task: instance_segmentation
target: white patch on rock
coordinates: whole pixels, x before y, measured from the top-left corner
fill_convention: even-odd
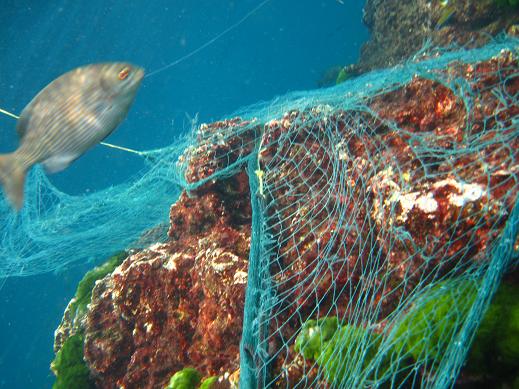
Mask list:
[[[230,261],[224,262],[212,262],[211,265],[213,269],[217,272],[221,272],[228,268],[233,266],[234,264],[238,262],[239,258],[239,257],[231,253],[227,252],[226,252],[221,255],[230,259]]]
[[[436,212],[438,208],[438,203],[434,198],[432,193],[430,192],[426,194],[421,194],[418,192],[414,192],[403,194],[398,191],[393,193],[390,199],[391,203],[399,201],[402,210],[401,214],[397,216],[396,220],[400,222],[404,222],[408,219],[408,214],[415,206],[421,211],[427,214],[430,214]]]
[[[164,263],[163,267],[168,270],[177,270],[176,262],[178,258],[182,257],[182,253],[178,253],[178,252],[169,256],[168,260]]]
[[[434,213],[438,208],[438,204],[436,200],[434,198],[431,192],[430,192],[425,195],[423,195],[416,199],[416,204],[420,210],[424,212],[425,213]]]
[[[402,208],[402,213],[403,214],[398,217],[403,221],[407,220],[407,215],[410,210],[414,207],[416,200],[419,195],[419,193],[417,192],[413,192],[403,195],[399,192],[395,192],[394,196],[395,196],[398,201],[399,201]]]
[[[478,184],[462,184],[461,189],[461,195],[450,194],[449,199],[450,203],[460,207],[464,206],[468,202],[473,202],[481,198],[484,194],[482,186]]]
[[[458,207],[462,207],[468,202],[473,202],[483,197],[485,193],[483,185],[477,184],[459,182],[451,178],[443,180],[434,184],[434,188],[439,188],[447,185],[455,187],[460,194],[451,193],[448,197],[450,204]]]
[[[247,273],[243,271],[237,271],[234,275],[234,284],[246,284],[247,280]]]

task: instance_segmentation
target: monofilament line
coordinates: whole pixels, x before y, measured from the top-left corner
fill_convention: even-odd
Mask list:
[[[147,78],[153,75],[155,75],[180,63],[201,51],[212,44],[218,40],[223,36],[234,29],[240,25],[251,16],[255,13],[266,4],[271,0],[264,0],[257,6],[250,11],[238,21],[217,35],[213,38],[194,50],[190,52],[184,56],[158,69],[147,74],[144,78]]]

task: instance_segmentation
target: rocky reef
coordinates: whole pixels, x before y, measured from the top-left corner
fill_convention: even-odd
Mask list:
[[[250,221],[251,213],[248,197],[248,178],[242,173],[226,180],[208,185],[191,198],[185,192],[171,208],[169,235],[171,239],[168,243],[154,245],[130,256],[108,277],[98,282],[93,290],[92,299],[86,318],[84,351],[86,360],[99,388],[150,388],[163,387],[173,373],[187,366],[195,367],[205,376],[232,374],[239,367],[238,350],[241,332],[245,285],[247,281],[247,263],[250,241]]]
[[[338,74],[337,82],[376,69],[394,66],[405,61],[425,47],[448,47],[454,45],[473,47],[481,46],[497,35],[506,32],[511,35],[519,36],[519,2],[511,0],[367,0],[364,9],[363,21],[370,31],[370,39],[362,47],[358,63],[347,65]],[[433,54],[426,49],[422,54],[426,56]]]
[[[338,297],[329,290],[367,287],[359,270],[368,253],[378,253],[377,258],[388,258],[374,265],[384,269],[386,287],[371,303],[380,307],[375,318],[382,330],[398,302],[428,273],[429,282],[487,260],[483,255],[502,230],[517,200],[519,140],[511,123],[519,116],[516,96],[519,91],[518,64],[511,52],[503,51],[499,56],[478,64],[453,63],[435,75],[437,79],[462,79],[470,83],[473,99],[470,106],[443,83],[419,77],[363,101],[365,109],[348,111],[322,106],[290,111],[267,123],[234,119],[200,126],[198,134],[200,142],[187,149],[179,162],[186,164],[185,177],[189,184],[206,180],[203,185],[183,193],[171,207],[168,240],[124,255],[124,261],[114,262],[84,284],[90,286],[72,301],[56,334],[55,351],[60,355],[67,342],[81,348],[91,384],[99,388],[154,388],[175,387],[176,382],[188,382],[186,387],[237,388],[240,364],[239,353],[250,254],[252,214],[251,195],[276,205],[267,211],[279,219],[270,233],[277,241],[278,260],[269,266],[278,295],[290,296],[290,301],[274,307],[271,313],[281,325],[271,324],[271,348],[287,347],[282,356],[271,363],[280,387],[293,387],[304,375],[310,383],[317,370],[305,360],[319,358],[320,350],[306,356],[301,342],[283,343],[283,339],[293,339],[302,329],[301,317],[311,318],[318,304],[321,312],[335,311],[337,316],[349,319],[354,302],[347,292]],[[258,193],[250,193],[249,177],[239,159],[251,153],[260,144],[257,175]],[[348,265],[338,261],[319,269],[320,248],[328,245],[338,257],[348,258]],[[331,122],[343,141],[335,144],[323,135]],[[342,222],[344,214],[350,215],[350,222],[359,228],[347,229]],[[405,234],[405,239],[376,239],[397,233]],[[212,179],[213,173],[235,166],[220,178]],[[332,163],[331,147],[337,154],[339,163]],[[495,140],[508,137],[506,149]],[[479,145],[471,150],[464,147],[471,142]],[[502,95],[496,95],[494,87],[502,88]],[[345,214],[333,213],[341,206]],[[310,274],[320,273],[318,282]],[[330,331],[340,331],[337,324]]]

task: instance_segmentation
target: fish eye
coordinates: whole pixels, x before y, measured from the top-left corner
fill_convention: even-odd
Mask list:
[[[121,80],[125,80],[128,76],[130,72],[130,68],[129,67],[125,67],[119,72],[118,77]]]

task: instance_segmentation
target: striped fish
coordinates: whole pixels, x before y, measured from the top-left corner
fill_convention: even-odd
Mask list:
[[[8,154],[0,155],[0,182],[8,199],[17,210],[22,207],[26,172],[35,164],[42,163],[46,171],[51,173],[63,170],[89,149],[107,137],[121,122],[127,115],[144,75],[143,69],[126,63],[106,63],[89,65],[75,69],[57,78],[43,89],[23,110],[17,124],[17,131],[20,138],[20,144],[17,150]]]

